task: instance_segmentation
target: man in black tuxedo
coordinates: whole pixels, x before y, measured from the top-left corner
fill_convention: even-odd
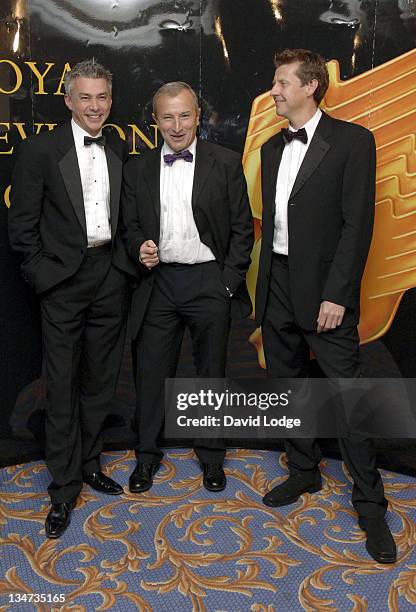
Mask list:
[[[249,316],[251,306],[245,282],[253,240],[251,215],[240,156],[223,147],[200,140],[196,136],[200,113],[196,93],[184,82],[174,82],[163,85],[156,93],[153,100],[154,117],[164,141],[162,149],[155,149],[127,163],[125,168],[122,200],[123,230],[127,250],[141,277],[140,283],[133,295],[131,322],[136,370],[137,409],[136,424],[139,440],[136,450],[137,465],[130,478],[130,492],[141,492],[150,489],[162,456],[158,441],[164,422],[164,380],[175,375],[185,327],[190,329],[197,375],[203,377],[224,377],[230,318]],[[203,484],[209,491],[221,491],[226,485],[223,463],[225,448],[222,440],[199,440],[196,450],[203,472]]]
[[[318,54],[303,50],[287,50],[275,56],[276,71],[270,94],[275,100],[277,114],[289,119],[289,126],[264,144],[261,151],[263,208],[262,241],[256,297],[256,320],[261,327],[268,375],[275,378],[307,377],[310,349],[314,353],[323,372],[330,378],[355,378],[360,376],[359,340],[357,331],[361,280],[371,240],[374,215],[375,183],[375,143],[371,132],[361,126],[333,119],[318,108],[330,82],[325,62]],[[384,517],[387,506],[382,481],[375,464],[375,456],[366,440],[339,439],[341,454],[354,481],[352,501],[359,516],[359,525],[367,533],[367,550],[377,561],[389,563],[396,561],[396,547]],[[316,439],[290,439],[285,442],[290,478],[266,494],[263,501],[268,506],[282,506],[294,502],[304,492],[318,492],[321,488],[321,478],[318,466],[321,454]]]
[[[46,535],[51,538],[59,537],[69,524],[71,511],[84,481],[100,492],[116,495],[122,493],[122,487],[101,472],[102,426],[115,392],[124,344],[128,299],[126,278],[121,269],[129,269],[129,261],[117,231],[122,170],[126,149],[118,137],[104,136],[101,131],[111,109],[111,73],[93,60],[87,60],[76,65],[65,79],[65,103],[72,113],[72,120],[53,131],[30,138],[22,143],[12,180],[9,232],[11,245],[23,255],[22,272],[24,278],[40,296],[47,396],[45,459],[53,480],[48,488],[52,505],[45,524]]]

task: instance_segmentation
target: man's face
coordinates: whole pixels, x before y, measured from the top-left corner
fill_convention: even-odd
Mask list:
[[[190,92],[186,90],[182,90],[176,96],[162,95],[157,99],[154,117],[161,134],[164,140],[173,151],[178,152],[188,148],[192,143],[195,138],[199,119],[200,111],[195,105],[195,101]]]
[[[296,73],[300,65],[299,61],[289,64],[283,64],[276,69],[270,94],[273,98],[275,102],[277,115],[285,117],[290,121],[310,105],[311,95],[316,87],[313,86],[311,91],[311,84],[303,85]]]
[[[72,112],[72,116],[75,122],[92,136],[96,136],[109,116],[112,102],[111,94],[107,82],[104,78],[92,78],[78,77],[72,84],[70,95],[65,95],[65,102],[67,106]]]

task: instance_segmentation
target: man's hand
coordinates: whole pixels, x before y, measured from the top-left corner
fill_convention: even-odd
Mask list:
[[[317,321],[317,332],[319,333],[334,329],[340,325],[341,325],[345,311],[345,307],[328,301],[321,301],[320,309]]]
[[[150,270],[154,267],[159,263],[158,253],[158,249],[155,243],[151,240],[147,240],[140,246],[139,257],[139,261]]]

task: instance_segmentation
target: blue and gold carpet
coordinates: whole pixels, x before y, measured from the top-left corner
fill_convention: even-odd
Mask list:
[[[366,553],[364,534],[359,528],[350,502],[351,483],[340,461],[324,460],[321,465],[325,488],[317,494],[305,496],[292,506],[276,509],[265,507],[260,500],[266,490],[286,477],[285,457],[267,451],[229,450],[226,465],[228,484],[226,490],[215,495],[203,489],[198,464],[191,451],[169,450],[151,490],[141,495],[125,494],[118,498],[102,496],[85,486],[72,515],[71,525],[60,540],[45,540],[44,521],[49,505],[46,489],[50,478],[44,464],[40,462],[1,469],[0,611],[94,610],[176,612],[198,611],[217,612],[249,612],[329,611],[374,612],[412,610],[416,604],[416,485],[411,477],[383,471],[389,506],[388,521],[398,545],[399,561],[393,565],[376,564]],[[134,454],[130,451],[104,454],[103,469],[127,488],[128,476],[135,464]]]

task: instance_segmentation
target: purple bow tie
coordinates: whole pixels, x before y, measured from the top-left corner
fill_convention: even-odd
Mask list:
[[[188,150],[183,150],[183,151],[171,154],[165,154],[164,157],[164,161],[168,166],[172,166],[173,163],[177,160],[182,159],[188,162],[192,162],[193,160],[193,154]]]

